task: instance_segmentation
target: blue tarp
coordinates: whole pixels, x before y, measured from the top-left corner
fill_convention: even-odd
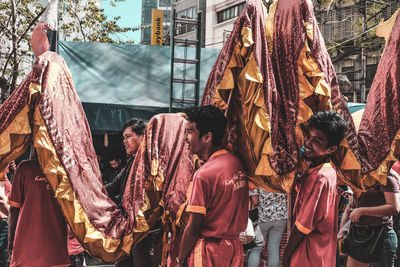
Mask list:
[[[95,43],[59,41],[59,53],[65,60],[71,72],[75,86],[86,113],[92,132],[120,131],[125,121],[133,117],[148,119],[159,112],[168,112],[170,98],[171,48],[166,46],[153,46]],[[219,53],[219,50],[202,48],[200,66],[200,98],[203,91],[210,72]],[[195,75],[195,68],[193,64],[186,64],[186,68],[181,63],[175,63],[174,77],[181,78],[193,79]],[[194,99],[194,85],[190,85],[174,84],[174,98]],[[195,59],[195,48],[176,47],[175,58],[186,58]]]
[[[81,100],[92,131],[96,133],[120,131],[126,121],[133,117],[149,119],[154,115],[163,112],[168,112],[170,98],[171,48],[167,46],[152,46],[96,43],[59,41],[59,54],[64,58],[70,69],[76,89]],[[201,48],[200,99],[212,68],[220,51],[216,49]],[[194,85],[174,84],[174,98],[194,99]],[[174,74],[176,78],[194,79],[195,75],[195,67],[191,64],[187,64],[185,69],[183,64],[176,63]],[[175,57],[195,59],[195,48],[176,47]],[[352,114],[363,108],[366,104],[348,103],[349,109]]]
[[[364,109],[366,104],[362,103],[347,103],[348,108],[350,112],[350,113],[354,113],[362,109]]]
[[[66,61],[71,71],[76,88],[82,102],[145,106],[156,107],[169,107],[170,85],[170,62],[171,48],[166,46],[126,45],[120,44],[89,43],[60,41],[59,48],[59,53]],[[201,70],[200,81],[200,88],[204,89],[206,82],[220,50],[202,48],[200,66]],[[183,77],[183,64],[175,63],[175,78]],[[187,64],[186,73],[187,78],[194,78],[195,69],[193,64]],[[183,57],[185,48],[176,46],[176,57]],[[187,48],[187,58],[195,58],[195,48]],[[187,85],[187,93],[186,98],[193,97],[194,90]],[[177,97],[179,96],[181,84],[176,84]]]

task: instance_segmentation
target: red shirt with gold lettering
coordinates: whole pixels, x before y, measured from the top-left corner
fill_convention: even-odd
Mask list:
[[[67,247],[67,224],[53,195],[54,194],[44,175],[41,170],[37,160],[28,160],[20,163],[16,171],[8,201],[11,206],[20,209],[14,237],[12,256],[11,260],[10,267],[24,266],[35,267],[68,266],[70,263]]]
[[[303,266],[312,267],[334,267],[336,259],[337,236],[338,228],[338,201],[336,184],[337,176],[336,171],[332,168],[330,164],[323,164],[311,169],[301,178],[297,196],[293,211],[293,216],[297,229],[301,232],[306,235],[292,255],[290,263],[291,267]]]
[[[221,150],[214,153],[206,163],[200,167],[198,171],[194,174],[192,190],[187,208],[188,212],[205,214],[201,232],[202,237],[210,237],[224,239],[237,239],[240,233],[246,229],[248,218],[249,191],[246,178],[242,164],[237,157],[225,150]]]

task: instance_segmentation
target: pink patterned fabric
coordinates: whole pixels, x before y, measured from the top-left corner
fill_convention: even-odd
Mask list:
[[[31,40],[32,49],[34,53],[35,57],[38,57],[45,52],[49,50],[50,47],[47,35],[45,31],[45,30],[49,30],[50,28],[47,24],[41,21],[39,21],[32,33]]]
[[[311,56],[323,72],[331,90],[331,101],[334,109],[344,116],[349,125],[347,136],[349,143],[357,158],[361,157],[357,149],[356,131],[344,99],[339,90],[337,79],[314,15],[311,1],[305,0],[296,1],[288,0],[279,0],[275,14],[274,23],[273,51],[268,51],[264,28],[263,6],[260,1],[253,0],[249,2],[235,23],[231,36],[223,48],[214,66],[206,86],[201,104],[206,105],[212,103],[216,88],[221,81],[228,64],[234,48],[240,40],[242,27],[248,27],[252,29],[254,43],[250,48],[256,61],[263,78],[264,101],[268,111],[271,128],[270,133],[273,152],[269,157],[269,163],[274,172],[280,175],[294,171],[299,162],[299,148],[296,142],[295,130],[299,106],[299,86],[297,62],[301,50],[308,40],[311,51]],[[313,39],[310,43],[307,37],[305,22],[311,23],[313,27]]]
[[[47,51],[38,57],[32,71],[23,82],[0,108],[0,134],[2,134],[16,117],[29,102],[31,83],[35,84],[41,89],[41,93],[32,98],[29,106],[30,112],[27,124],[33,123],[33,111],[38,108],[42,117],[51,141],[55,149],[57,156],[63,167],[72,186],[75,196],[91,224],[103,237],[119,240],[132,232],[134,221],[129,217],[124,216],[124,212],[108,197],[100,178],[100,171],[93,146],[90,129],[84,112],[74,87],[70,73],[63,59],[55,53]],[[97,257],[107,256],[113,257],[112,253],[106,252],[99,247],[90,252]],[[22,148],[15,157],[23,153],[32,140],[28,135],[23,144],[19,144]],[[69,221],[73,222],[73,218],[68,217]],[[35,134],[32,128],[31,136]],[[63,214],[67,217],[72,214]],[[3,154],[1,160],[5,159]]]
[[[400,17],[398,15],[380,61],[378,68],[369,92],[367,102],[360,125],[358,133],[358,147],[359,155],[358,159],[361,163],[362,168],[361,173],[365,174],[378,168],[378,167],[387,156],[390,151],[393,141],[400,128],[400,93],[399,91],[400,85]],[[396,150],[394,153],[398,159],[400,151]]]
[[[136,216],[144,203],[146,182],[152,184],[152,189],[146,191],[149,192],[154,190],[154,183],[162,176],[164,180],[162,184],[161,193],[161,199],[164,204],[164,214],[166,213],[174,220],[180,207],[186,201],[186,192],[191,179],[191,175],[193,170],[193,159],[185,141],[185,118],[177,114],[160,114],[153,117],[148,123],[143,141],[137,153],[130,172],[125,191],[123,204],[125,209],[130,217]],[[152,175],[152,167],[154,160],[158,161],[158,168],[154,170]]]

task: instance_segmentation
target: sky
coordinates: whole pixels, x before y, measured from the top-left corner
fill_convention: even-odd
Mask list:
[[[142,0],[127,0],[117,3],[115,7],[111,6],[109,0],[102,0],[102,8],[104,8],[105,14],[108,17],[113,17],[120,16],[121,18],[118,24],[122,27],[137,27],[141,25],[141,18]],[[113,36],[115,40],[119,40],[124,41],[129,39],[134,40],[137,45],[140,41],[140,31],[133,32],[129,32],[117,34]]]

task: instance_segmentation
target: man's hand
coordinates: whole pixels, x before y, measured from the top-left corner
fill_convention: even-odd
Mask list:
[[[363,213],[363,209],[361,208],[358,208],[351,210],[349,217],[351,220],[351,221],[356,223],[359,222],[360,218],[364,215]]]
[[[337,235],[337,239],[340,240],[344,238],[344,235],[342,231],[339,231]]]
[[[188,259],[183,260],[185,261],[179,259],[179,258],[180,257],[176,258],[177,265],[175,266],[180,267],[187,267],[188,265]]]
[[[8,200],[6,195],[4,191],[5,190],[0,190],[0,204],[5,205],[7,205],[7,200]]]
[[[289,267],[290,265],[291,258],[294,252],[303,240],[306,235],[300,231],[298,229],[296,226],[293,226],[292,230],[289,237],[288,242],[283,254],[282,261],[282,267]]]
[[[178,266],[187,266],[187,259],[190,255],[195,246],[196,243],[200,236],[201,227],[203,223],[204,215],[205,214],[195,213],[189,213],[189,221],[186,227],[185,228],[184,232],[180,246],[179,254],[178,258],[182,260],[186,258],[186,261],[182,263],[178,263]]]
[[[10,207],[7,202],[8,199],[6,195],[3,186],[3,188],[0,189],[0,211],[4,213],[4,214],[8,216]]]
[[[240,232],[239,238],[241,242],[243,245],[246,244],[247,244],[253,241],[255,237],[253,236],[249,236],[244,234],[244,232],[242,232],[241,234]]]

